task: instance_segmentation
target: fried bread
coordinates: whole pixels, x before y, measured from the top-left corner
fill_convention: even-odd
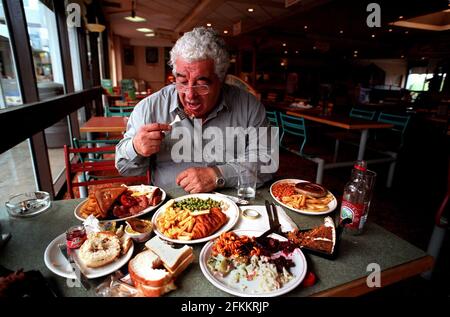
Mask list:
[[[127,189],[126,187],[113,187],[109,188],[104,188],[100,189],[95,192],[95,198],[97,202],[102,213],[107,214],[110,209],[115,202]]]

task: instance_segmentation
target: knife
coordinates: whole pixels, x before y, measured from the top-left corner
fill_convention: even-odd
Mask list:
[[[79,280],[86,290],[90,290],[91,286],[86,276],[83,272],[80,266],[74,260],[72,255],[67,252],[67,246],[64,244],[58,244],[58,246],[62,254],[70,264],[75,274],[76,279]],[[79,272],[79,275],[76,273]]]

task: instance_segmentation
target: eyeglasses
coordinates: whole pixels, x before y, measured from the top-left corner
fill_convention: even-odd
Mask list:
[[[174,83],[175,86],[178,92],[183,93],[185,93],[184,94],[189,92],[189,89],[192,89],[195,94],[200,95],[205,95],[209,93],[209,86],[207,85],[194,85],[192,86],[186,85],[179,83]]]

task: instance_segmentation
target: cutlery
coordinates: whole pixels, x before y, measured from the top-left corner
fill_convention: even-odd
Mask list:
[[[224,194],[217,192],[213,192],[211,193],[217,195],[222,196],[228,198],[234,202],[235,203],[239,205],[248,205],[250,202],[247,200],[243,199],[233,196]]]
[[[90,290],[91,286],[86,276],[83,272],[80,266],[76,263],[71,254],[67,250],[67,246],[64,244],[58,244],[58,246],[62,254],[70,264],[75,274],[77,280],[79,280],[86,290]],[[79,272],[79,277],[77,273],[77,272]]]
[[[258,238],[262,238],[266,237],[270,234],[276,232],[274,231],[275,227],[274,220],[270,203],[266,200],[265,202],[266,210],[268,216],[269,226],[269,230],[268,230],[261,234]]]

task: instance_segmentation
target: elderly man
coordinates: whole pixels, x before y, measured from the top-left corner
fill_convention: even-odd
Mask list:
[[[221,187],[231,187],[236,185],[240,168],[244,165],[242,159],[247,160],[258,157],[258,164],[264,163],[269,164],[270,148],[259,144],[260,134],[246,139],[245,149],[236,148],[236,140],[230,140],[230,128],[254,129],[259,132],[265,130],[258,128],[267,126],[264,107],[254,96],[236,87],[225,84],[224,80],[229,64],[229,56],[225,48],[225,43],[213,29],[200,27],[184,34],[176,43],[171,51],[169,63],[173,68],[176,83],[167,86],[143,100],[136,106],[128,121],[126,134],[116,148],[116,166],[122,175],[135,175],[144,174],[148,168],[152,168],[152,181],[154,185],[166,188],[180,186],[188,193],[208,192]],[[270,173],[258,173],[258,186],[272,177]],[[258,147],[249,145],[249,139],[256,141],[255,137],[258,141]],[[211,138],[214,133],[216,138],[205,147],[206,139]],[[205,148],[215,147],[212,156]],[[178,115],[182,120],[170,125]]]

